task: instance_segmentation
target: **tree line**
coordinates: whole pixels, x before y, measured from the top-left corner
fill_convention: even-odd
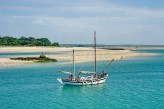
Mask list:
[[[24,36],[19,38],[15,38],[10,36],[6,36],[2,37],[0,35],[0,45],[9,46],[60,46],[58,42],[51,43],[48,38],[36,38],[36,39],[33,37],[27,37],[29,38],[24,37]]]

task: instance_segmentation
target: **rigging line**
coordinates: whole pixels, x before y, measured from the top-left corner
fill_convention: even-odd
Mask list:
[[[94,56],[95,54],[94,61],[94,72],[98,71],[97,70],[97,65],[96,60],[97,62],[96,56],[97,58],[96,53],[96,31],[94,31]]]

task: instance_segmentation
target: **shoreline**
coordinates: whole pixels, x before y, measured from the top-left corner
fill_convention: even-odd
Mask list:
[[[54,52],[58,53],[54,55],[50,54],[45,56],[47,57],[59,60],[65,60],[68,62],[63,62],[63,64],[70,64],[72,59],[72,51],[74,48],[75,52],[75,62],[77,63],[90,62],[94,61],[94,56],[93,47],[0,47],[0,53],[11,53],[16,52],[14,53],[27,52]],[[158,54],[150,53],[142,53],[136,52],[133,48],[129,49],[122,47],[126,50],[115,50],[103,49],[98,47],[97,50],[97,61],[108,61],[113,59],[118,60],[126,59],[139,56],[149,56],[156,55]],[[0,67],[7,67],[20,65],[24,64],[35,63],[31,61],[26,61],[10,60],[11,57],[0,57]],[[23,57],[38,56],[36,55],[27,55],[25,56],[21,56]],[[11,56],[14,57],[19,57],[17,56]],[[62,53],[60,52],[65,52],[67,53]]]

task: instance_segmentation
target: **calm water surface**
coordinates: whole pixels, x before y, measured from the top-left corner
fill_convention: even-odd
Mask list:
[[[58,70],[65,70],[72,71],[71,65],[63,65],[59,63],[35,64],[6,68],[0,68],[0,108],[3,109],[41,109],[39,108],[46,109],[101,109],[151,109],[164,109],[164,50],[153,50],[149,51],[145,50],[139,52],[161,53],[157,56],[135,58],[127,60],[114,61],[113,63],[107,71],[110,75],[105,84],[89,86],[64,86],[60,84],[56,79],[64,75],[58,72]],[[93,63],[86,63],[84,64],[77,64],[77,70],[81,69],[88,70],[93,70]],[[100,62],[98,64],[98,71],[100,72],[103,68],[107,62],[104,63]]]

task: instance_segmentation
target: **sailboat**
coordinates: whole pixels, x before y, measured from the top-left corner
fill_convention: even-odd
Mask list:
[[[94,30],[94,69],[93,73],[92,71],[79,71],[77,76],[76,78],[75,64],[74,49],[73,50],[73,73],[65,71],[59,71],[66,74],[68,74],[70,75],[66,78],[59,78],[57,79],[61,84],[66,85],[82,85],[80,86],[85,85],[95,85],[105,83],[106,79],[108,78],[108,74],[105,71],[110,65],[113,61],[114,59],[110,61],[110,63],[105,67],[101,73],[97,74],[96,55],[96,33]],[[86,74],[88,76],[85,76]],[[82,76],[83,74],[84,76]]]

